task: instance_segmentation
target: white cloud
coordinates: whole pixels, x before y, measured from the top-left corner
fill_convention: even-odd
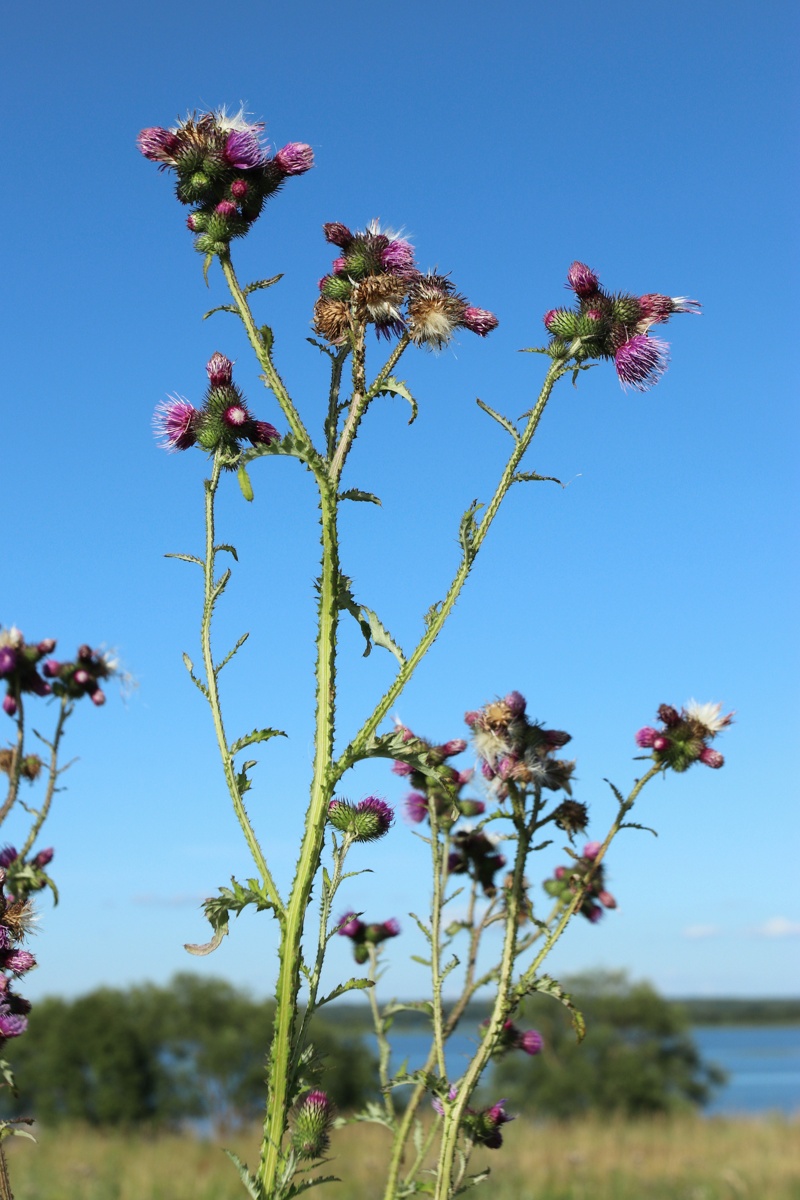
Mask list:
[[[768,919],[758,926],[753,927],[752,932],[755,936],[769,939],[800,936],[800,922],[791,920],[783,916],[776,916]]]
[[[682,932],[683,937],[694,940],[705,939],[719,936],[721,931],[718,926],[710,924],[697,924],[685,928]]]

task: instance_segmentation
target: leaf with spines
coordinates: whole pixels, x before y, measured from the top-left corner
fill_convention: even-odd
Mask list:
[[[389,650],[403,666],[406,660],[402,652],[383,625],[375,612],[358,604],[353,595],[351,578],[339,573],[337,603],[339,608],[350,613],[358,623],[366,643],[364,657],[370,655],[373,643]]]
[[[274,335],[273,330],[266,324],[259,328],[257,332],[260,340],[265,351],[269,354],[273,348],[274,342]],[[265,380],[269,387],[269,381]]]
[[[336,356],[336,352],[332,348],[312,337],[307,337],[306,341],[317,348],[331,358],[335,360]]]
[[[466,561],[470,563],[475,555],[474,541],[478,527],[475,517],[477,512],[484,507],[476,498],[462,516],[459,528],[459,541],[462,547]]]
[[[634,822],[623,822],[620,826],[621,830],[623,828],[637,829],[635,830],[650,832],[653,836],[658,837],[657,831],[650,827]]]
[[[476,402],[480,408],[490,416],[508,432],[517,443],[519,442],[519,435],[517,430],[511,421],[497,412],[479,398],[476,398]]]
[[[193,663],[187,653],[183,652],[182,656],[182,660],[189,674],[192,681],[204,697],[208,700],[209,696],[208,689],[204,683],[195,676],[193,669]]]
[[[532,481],[549,481],[557,483],[562,487],[566,487],[557,477],[542,476],[535,472],[516,472],[511,479],[512,483]]]
[[[607,779],[604,779],[612,791],[619,804],[624,806],[625,802],[625,799],[617,786]]]
[[[217,676],[221,671],[234,656],[250,635],[248,631],[244,634],[242,634],[235,644],[225,657],[213,670]]]
[[[586,1032],[586,1024],[583,1015],[576,1007],[570,994],[565,991],[558,982],[548,975],[544,975],[527,982],[524,977],[514,990],[515,997],[517,1003],[526,995],[538,993],[551,996],[568,1009],[578,1042],[582,1041]]]
[[[283,278],[283,272],[272,277],[255,281],[245,286],[242,290],[245,297],[255,291],[271,287]]]
[[[369,989],[375,986],[375,981],[365,978],[352,978],[344,983],[336,986],[328,995],[317,1001],[316,1009],[334,1000],[345,993],[351,990],[362,990]]]
[[[241,463],[238,468],[237,473],[237,479],[243,496],[246,501],[252,502],[254,498],[254,493],[252,483],[249,477],[245,464]]]
[[[218,896],[208,898],[202,905],[203,911],[214,932],[211,941],[205,944],[185,944],[185,948],[192,954],[203,956],[216,950],[229,931],[230,914],[237,916],[249,905],[254,905],[257,911],[263,911],[275,908],[263,885],[257,879],[248,879],[246,888],[232,876],[231,887],[220,887]]]
[[[329,1176],[318,1176],[301,1181],[293,1183],[289,1189],[284,1194],[285,1200],[293,1200],[293,1198],[314,1187],[329,1182],[340,1182],[339,1177],[331,1175]]]
[[[243,764],[236,776],[236,784],[240,797],[244,795],[250,789],[252,785],[248,775],[248,771],[258,764],[255,760],[249,760]]]
[[[264,729],[255,729],[250,733],[236,739],[229,748],[229,754],[233,757],[243,749],[254,744],[266,741],[275,736],[288,737],[284,731],[268,728]]]
[[[252,1200],[266,1200],[265,1194],[261,1185],[257,1178],[249,1172],[249,1169],[241,1161],[235,1153],[229,1149],[225,1149],[225,1153],[233,1163],[248,1194]]]
[[[239,315],[239,311],[234,304],[223,304],[214,307],[203,314],[202,320],[207,319],[218,312],[227,312],[235,315]]]
[[[406,383],[398,380],[394,376],[389,376],[384,380],[382,384],[374,393],[375,396],[392,395],[405,399],[411,406],[412,414],[408,424],[413,423],[418,414],[418,406]]]
[[[339,494],[338,500],[348,500],[364,502],[369,502],[381,506],[381,500],[374,494],[356,489],[349,489]]]
[[[439,614],[445,601],[435,601],[429,608],[424,615],[424,621],[426,628],[429,628],[430,626]]]
[[[172,558],[196,564],[204,568],[204,562],[196,556],[179,553],[166,553],[164,557]]]
[[[215,553],[224,552],[228,552],[233,556],[234,560],[238,562],[238,554],[236,548],[232,545],[227,543],[223,543],[214,546],[213,548]]]

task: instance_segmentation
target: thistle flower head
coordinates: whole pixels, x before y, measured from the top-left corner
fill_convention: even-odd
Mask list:
[[[189,449],[196,441],[196,426],[201,414],[186,400],[177,396],[158,404],[153,420],[154,428],[161,447],[171,452]]]
[[[457,293],[451,281],[445,276],[430,273],[416,278],[410,290],[407,308],[409,329],[412,341],[417,345],[424,345],[435,350],[440,350],[450,341],[457,328],[463,321],[464,314],[468,306],[465,298]]]
[[[661,730],[646,726],[635,735],[638,746],[652,749],[656,763],[681,773],[697,761],[718,770],[724,763],[724,756],[706,744],[732,723],[734,712],[722,715],[722,705],[718,703],[700,703],[692,699],[680,712],[670,705],[661,705],[657,713],[665,728]]]
[[[599,280],[594,271],[582,262],[574,261],[567,272],[567,286],[573,290],[581,298],[597,293],[599,286]]]
[[[713,702],[699,703],[692,698],[685,707],[685,716],[690,720],[702,726],[707,736],[714,737],[723,729],[727,727],[732,723],[734,712],[722,715],[722,704]]]
[[[334,827],[351,836],[354,842],[370,842],[382,838],[389,830],[394,820],[394,811],[384,800],[374,796],[369,796],[353,806],[348,800],[339,798],[332,800],[329,806],[328,820]]]
[[[291,176],[302,174],[311,169],[314,163],[314,157],[312,147],[304,143],[292,142],[284,146],[275,156],[274,162],[284,175]]]
[[[6,1004],[0,1004],[0,1039],[10,1039],[21,1035],[26,1030],[28,1023],[27,1018],[21,1015],[11,1012]]]
[[[623,343],[617,350],[614,357],[616,370],[623,387],[630,387],[644,392],[654,385],[667,369],[669,357],[669,347],[663,340],[642,334],[636,334]]]
[[[333,1106],[326,1093],[320,1090],[313,1090],[302,1099],[295,1109],[291,1139],[299,1158],[309,1160],[320,1158],[329,1147],[329,1131],[333,1116]]]
[[[486,336],[499,325],[498,317],[486,310],[472,306],[467,306],[463,313],[461,322],[462,326],[482,337]]]
[[[671,297],[659,294],[647,294],[638,298],[641,312],[640,321],[640,331],[644,332],[646,328],[653,324],[666,323],[672,314],[681,313],[690,313],[696,315],[701,315],[702,307],[698,301],[685,297]]]

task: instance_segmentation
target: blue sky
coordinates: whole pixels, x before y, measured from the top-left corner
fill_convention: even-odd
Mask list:
[[[311,142],[318,166],[286,187],[235,255],[241,279],[286,273],[255,309],[276,331],[276,360],[310,427],[320,430],[326,391],[323,357],[306,342],[317,283],[332,259],[319,227],[331,219],[361,227],[374,216],[409,233],[422,266],[447,270],[472,303],[496,311],[502,324],[485,342],[466,333],[442,355],[407,354],[402,370],[421,406],[412,428],[401,400],[374,406],[347,467],[348,484],[379,493],[384,508],[356,504],[343,517],[343,564],[359,595],[407,647],[457,565],[456,523],[470,500],[491,494],[507,446],[474,397],[517,417],[539,391],[544,361],[517,350],[543,342],[542,313],[563,301],[565,269],[575,258],[590,262],[608,288],[698,297],[705,315],[671,322],[672,367],[651,394],[623,394],[609,366],[559,386],[527,465],[569,486],[531,485],[510,495],[449,626],[397,707],[402,720],[436,741],[463,734],[462,712],[517,687],[543,722],[572,732],[582,798],[600,837],[613,813],[606,777],[626,789],[635,774],[633,735],[663,701],[719,699],[738,716],[724,740],[726,767],[656,782],[638,816],[660,832],[621,837],[608,862],[620,908],[597,927],[577,923],[550,962],[556,975],[596,966],[625,967],[671,994],[791,995],[800,992],[800,917],[793,857],[800,833],[790,744],[797,725],[796,378],[790,344],[799,267],[789,219],[796,213],[797,163],[790,160],[795,6],[723,4],[533,6],[409,2],[401,9],[343,3],[59,5],[7,13],[6,168],[4,447],[7,545],[0,618],[34,638],[55,635],[65,656],[82,640],[114,646],[138,684],[130,697],[75,715],[67,750],[77,756],[47,831],[63,901],[44,907],[28,994],[73,993],[195,969],[269,992],[275,969],[273,922],[245,914],[214,957],[189,961],[181,944],[206,938],[198,901],[249,868],[216,761],[209,716],[180,663],[182,650],[197,658],[200,580],[165,552],[197,552],[202,539],[202,455],[165,455],[152,439],[151,412],[171,392],[200,401],[211,351],[227,353],[258,417],[284,427],[232,316],[200,317],[227,297],[216,269],[207,290],[169,180],[136,153],[137,130],[224,103],[264,118],[271,143]],[[313,593],[317,548],[312,480],[288,460],[257,463],[252,506],[230,485],[220,504],[219,529],[241,552],[217,625],[218,645],[249,628],[249,644],[229,670],[225,706],[230,729],[277,725],[291,736],[264,749],[249,806],[282,886],[288,887],[308,787],[311,740]],[[385,989],[409,996],[425,988],[406,912],[426,907],[424,848],[401,820],[381,845],[354,850],[353,864],[373,870],[342,891],[342,905],[404,922]],[[392,660],[379,652],[363,660],[357,629],[345,630],[340,681],[342,736],[356,729],[390,679]],[[353,799],[373,791],[400,805],[403,784],[377,763],[347,781]],[[334,946],[330,980],[349,970],[346,945]],[[531,875],[545,878],[563,855],[553,846]],[[20,838],[12,817],[1,837]]]

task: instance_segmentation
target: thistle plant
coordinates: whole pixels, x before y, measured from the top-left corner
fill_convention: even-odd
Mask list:
[[[560,986],[542,970],[545,958],[577,913],[594,922],[616,903],[604,884],[604,856],[646,784],[659,775],[700,762],[716,768],[722,759],[708,744],[729,721],[714,704],[659,709],[664,730],[642,729],[636,738],[651,760],[626,795],[613,787],[618,812],[604,839],[574,849],[588,824],[588,807],[571,795],[575,762],[558,755],[571,736],[532,719],[520,692],[490,701],[466,715],[468,737],[438,744],[386,722],[403,690],[445,625],[507,493],[517,484],[545,479],[523,463],[556,384],[603,361],[613,362],[622,387],[649,388],[667,368],[667,346],[651,331],[677,313],[699,312],[697,301],[658,294],[638,296],[604,290],[594,270],[576,261],[566,274],[575,303],[546,312],[547,345],[531,349],[550,359],[539,396],[517,421],[477,401],[510,439],[509,456],[489,499],[468,506],[459,524],[460,562],[444,597],[430,604],[418,644],[403,651],[376,612],[360,601],[342,564],[339,541],[340,506],[378,499],[343,479],[354,443],[371,406],[385,395],[402,397],[418,413],[413,393],[395,371],[406,352],[443,349],[461,329],[485,338],[499,323],[493,313],[472,304],[446,273],[421,271],[410,241],[375,221],[358,230],[334,220],[322,228],[334,256],[308,309],[315,336],[307,340],[329,360],[330,380],[324,426],[315,440],[275,363],[272,330],[251,307],[279,275],[241,284],[233,265],[232,242],[244,236],[285,181],[313,166],[312,150],[303,142],[268,151],[262,124],[224,110],[190,115],[173,127],[144,129],[137,144],[144,156],[172,173],[205,274],[217,265],[231,294],[221,310],[238,317],[272,399],[271,424],[243,397],[227,354],[215,349],[206,366],[209,384],[200,402],[173,396],[158,407],[155,426],[165,449],[206,453],[204,551],[172,555],[202,570],[201,668],[183,654],[189,676],[209,706],[228,796],[252,858],[254,877],[223,887],[203,907],[213,932],[208,944],[186,946],[197,955],[215,950],[229,930],[230,918],[249,906],[274,914],[280,933],[275,1019],[269,1056],[261,1157],[252,1170],[234,1159],[251,1200],[284,1200],[335,1176],[315,1174],[335,1151],[334,1112],[313,1071],[310,1022],[320,1008],[353,988],[367,993],[380,1053],[381,1100],[360,1116],[387,1126],[385,1200],[423,1192],[447,1200],[483,1176],[467,1173],[474,1147],[500,1148],[508,1114],[502,1100],[477,1108],[474,1092],[493,1055],[520,1051],[535,1060],[542,1038],[515,1023],[524,996],[544,992],[569,1007],[579,1036],[583,1021]],[[217,540],[215,509],[218,492],[235,473],[245,501],[254,500],[252,473],[277,454],[295,459],[309,471],[318,495],[322,549],[318,591],[314,752],[304,826],[291,888],[282,895],[245,803],[255,762],[245,752],[282,733],[272,726],[230,737],[223,717],[221,675],[248,635],[219,655],[212,646],[212,620],[238,558],[232,542]],[[338,897],[351,847],[402,833],[383,797],[347,798],[339,785],[356,764],[374,757],[389,759],[411,788],[404,810],[428,847],[432,880],[430,913],[412,917],[428,944],[431,998],[417,1004],[377,1003],[384,956],[403,933],[395,916],[368,919],[353,896],[348,909]],[[367,644],[385,649],[396,660],[393,680],[356,729],[337,728],[336,691],[340,626],[354,618]],[[389,1033],[395,1014],[410,1006],[429,1019],[432,1038],[428,1060],[415,1071],[392,1075]],[[458,1078],[450,1078],[445,1046],[477,994],[488,988],[494,998],[472,1060]],[[359,974],[321,995],[321,977],[328,945],[337,935],[350,940]],[[547,848],[558,834],[569,861],[535,886],[530,856]],[[479,774],[452,764],[472,742]],[[482,967],[484,942],[499,952],[494,967]],[[457,999],[446,997],[460,971]],[[450,920],[444,909],[461,896]]]
[[[67,723],[77,703],[86,696],[98,708],[106,702],[102,684],[116,671],[116,663],[103,653],[82,644],[73,659],[65,662],[52,657],[57,642],[51,638],[29,643],[18,628],[0,629],[0,683],[6,689],[2,704],[4,722],[10,719],[15,731],[8,744],[0,738],[0,771],[8,778],[8,788],[0,809],[0,825],[24,812],[23,824],[26,828],[19,848],[7,843],[0,851],[0,1055],[8,1043],[26,1032],[30,1002],[16,992],[17,981],[37,964],[34,955],[22,946],[35,920],[33,901],[37,894],[49,887],[55,904],[59,893],[48,869],[55,855],[52,846],[34,850],[48,816],[62,775],[72,763],[60,764],[59,756]],[[28,704],[48,700],[56,706],[55,726],[49,738],[32,728],[35,748],[29,743]],[[11,1196],[2,1146],[3,1139],[12,1134],[27,1134],[20,1124],[8,1121],[0,1123],[0,1197]],[[6,1086],[14,1090],[14,1077],[10,1064],[2,1057],[0,1068]],[[29,791],[36,786],[44,794],[32,804]]]

